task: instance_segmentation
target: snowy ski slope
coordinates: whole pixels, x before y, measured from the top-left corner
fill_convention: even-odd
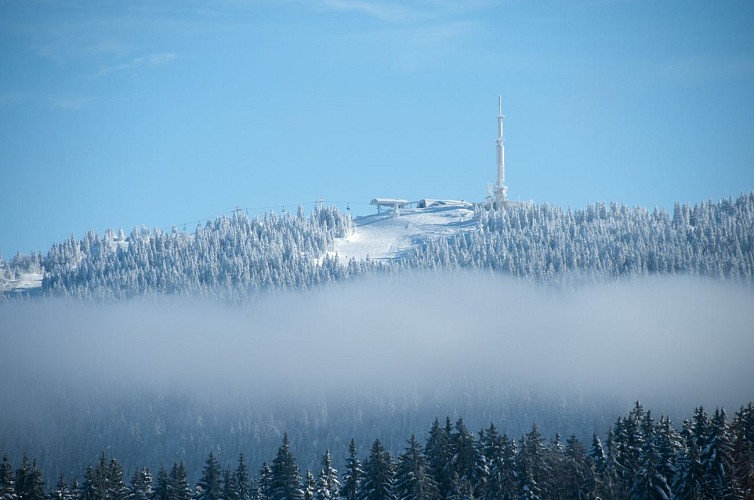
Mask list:
[[[428,239],[451,236],[475,228],[477,221],[472,203],[459,201],[437,201],[427,208],[405,208],[400,210],[400,214],[396,217],[390,210],[354,219],[355,232],[345,238],[337,239],[332,253],[337,256],[341,262],[346,262],[352,258],[359,260],[367,258],[374,259],[393,259],[413,246],[420,244]]]

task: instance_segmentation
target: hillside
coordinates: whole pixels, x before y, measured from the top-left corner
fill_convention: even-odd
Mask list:
[[[439,238],[453,238],[463,233],[478,228],[479,213],[475,212],[473,204],[459,201],[438,201],[426,208],[410,208],[402,209],[397,217],[390,210],[354,219],[354,230],[345,237],[336,239],[332,254],[337,255],[341,261],[372,259],[391,260],[399,258],[410,249],[420,246],[431,240]]]
[[[18,256],[1,266],[0,286],[6,296],[32,293],[103,300],[113,300],[153,294],[218,295],[234,301],[264,290],[307,288],[364,275],[410,269],[454,269],[491,270],[534,281],[560,285],[574,281],[593,281],[654,274],[686,274],[750,282],[754,276],[754,193],[737,198],[693,205],[676,205],[672,215],[667,212],[600,203],[573,211],[548,205],[522,204],[491,211],[465,202],[438,201],[426,208],[406,208],[397,216],[388,211],[353,219],[335,208],[318,208],[308,217],[300,210],[295,214],[268,214],[253,219],[244,214],[221,217],[198,226],[193,233],[135,228],[130,235],[108,231],[103,236],[90,232],[81,241],[73,237],[52,247],[46,255]]]

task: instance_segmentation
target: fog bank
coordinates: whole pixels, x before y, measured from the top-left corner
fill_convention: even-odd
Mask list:
[[[553,390],[574,389],[589,394],[609,393],[616,397],[687,406],[739,405],[751,399],[754,376],[754,294],[751,289],[690,278],[663,278],[554,291],[492,275],[459,273],[370,279],[307,292],[272,294],[244,307],[231,307],[205,300],[166,299],[105,305],[60,301],[3,304],[0,308],[0,364],[15,383],[2,385],[0,393],[5,401],[21,398],[37,383],[69,392],[135,390],[185,391],[202,396],[222,398],[243,393],[295,399],[305,394],[374,389],[452,390],[453,381],[480,381],[494,385],[531,385]]]

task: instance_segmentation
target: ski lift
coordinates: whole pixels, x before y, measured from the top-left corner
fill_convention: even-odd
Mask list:
[[[186,223],[183,223],[183,228],[181,229],[185,232],[187,230]]]
[[[281,212],[282,214],[286,213],[285,205],[284,207],[283,205]]]
[[[347,205],[346,210],[349,211],[351,210],[349,205],[347,202]]]

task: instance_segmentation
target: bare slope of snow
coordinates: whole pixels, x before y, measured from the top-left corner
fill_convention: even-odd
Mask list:
[[[0,277],[0,293],[7,292],[24,292],[41,287],[43,276],[41,272],[23,272],[25,273],[20,273],[14,278],[6,280]]]
[[[347,261],[353,258],[360,260],[368,257],[372,259],[393,259],[410,248],[432,238],[449,236],[474,229],[477,221],[472,203],[457,201],[437,201],[427,208],[408,208],[400,210],[400,214],[396,216],[391,210],[354,219],[355,231],[347,237],[336,240],[333,251],[341,261]]]

